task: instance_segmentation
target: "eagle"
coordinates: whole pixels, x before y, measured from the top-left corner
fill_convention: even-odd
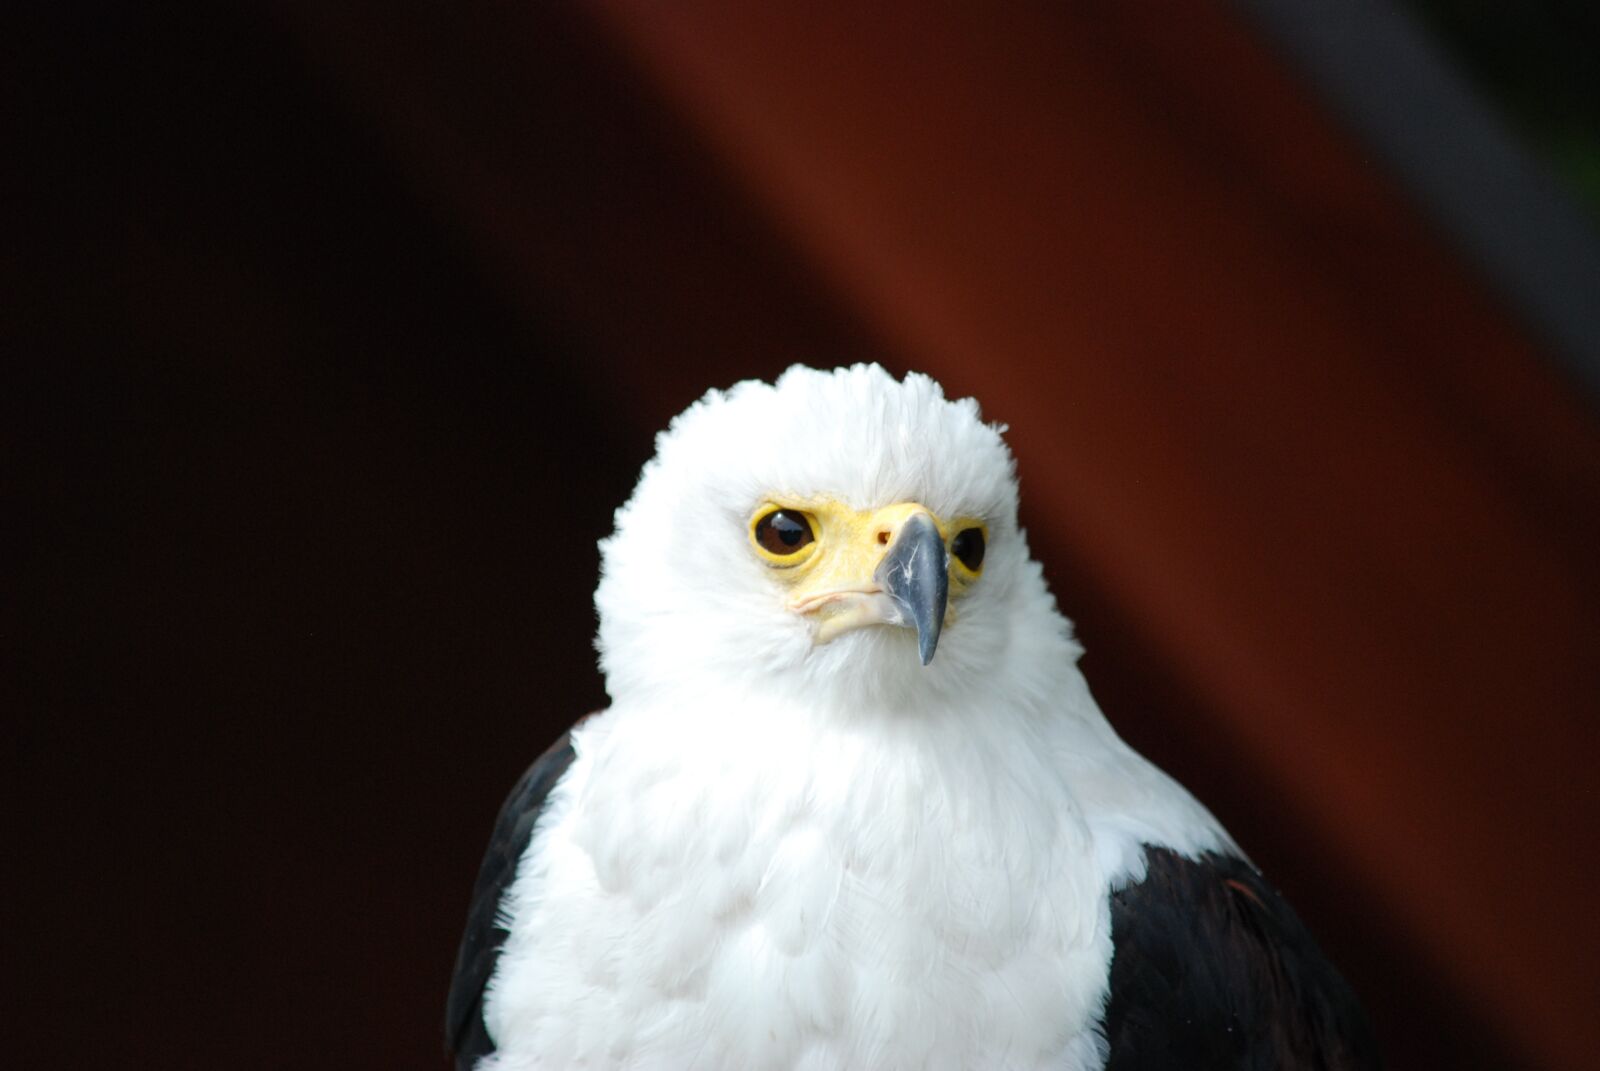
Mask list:
[[[447,1044],[459,1071],[601,1068],[966,1069],[1369,1068],[1377,1065],[1371,1028],[1352,992],[1289,906],[1195,797],[1116,736],[1078,669],[1081,650],[1019,528],[1015,459],[973,399],[950,400],[932,378],[864,365],[822,371],[796,366],[775,380],[711,391],[670,423],[601,550],[596,647],[611,705],[579,722],[530,766],[501,810],[478,878],[447,1004]]]

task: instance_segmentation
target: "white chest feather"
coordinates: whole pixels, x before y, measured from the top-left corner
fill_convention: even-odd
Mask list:
[[[1093,1028],[1105,999],[1110,946],[1105,881],[1084,815],[1037,742],[1021,732],[983,737],[895,724],[828,729],[763,711],[761,716],[596,720],[579,739],[579,759],[555,798],[507,900],[512,929],[487,1001],[486,1018],[499,1048],[494,1071],[565,1067],[920,1068],[1093,1068],[1104,1063]]]

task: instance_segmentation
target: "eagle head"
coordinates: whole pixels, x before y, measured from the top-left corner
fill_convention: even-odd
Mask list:
[[[709,689],[746,691],[750,702],[794,697],[839,711],[918,709],[985,686],[1007,654],[1019,615],[1040,608],[1065,636],[1017,524],[1015,464],[997,426],[984,422],[973,399],[947,400],[936,381],[915,372],[898,381],[876,365],[859,365],[827,372],[794,366],[772,384],[750,381],[705,395],[664,430],[630,500],[616,514],[615,532],[602,543],[602,579],[596,594],[601,662],[614,701],[648,690],[678,692],[687,700]]]

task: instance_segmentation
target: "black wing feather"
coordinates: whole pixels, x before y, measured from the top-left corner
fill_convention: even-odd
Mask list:
[[[1111,1049],[1106,1071],[1169,1071],[1173,1069],[1324,1069],[1330,1071],[1379,1067],[1372,1029],[1353,993],[1286,902],[1247,861],[1213,853],[1193,861],[1164,848],[1147,848],[1148,872],[1144,880],[1112,893],[1111,917],[1114,952],[1105,1026]]]
[[[469,1071],[478,1059],[495,1050],[482,1019],[482,996],[494,969],[507,932],[498,924],[500,906],[533,835],[534,828],[551,790],[566,772],[575,757],[569,734],[565,734],[531,765],[516,784],[501,809],[479,871],[447,1001],[446,1018],[446,1048],[454,1057],[458,1071]]]

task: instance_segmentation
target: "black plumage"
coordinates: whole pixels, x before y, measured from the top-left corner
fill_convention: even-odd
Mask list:
[[[537,759],[521,777],[502,806],[479,871],[447,1001],[446,1020],[446,1049],[453,1055],[458,1071],[470,1071],[477,1060],[495,1050],[482,1018],[482,999],[507,933],[498,919],[502,901],[516,873],[516,867],[529,845],[549,794],[576,757],[568,732]]]
[[[1375,1039],[1361,1006],[1290,907],[1247,861],[1211,852],[1194,861],[1163,848],[1147,847],[1148,872],[1143,880],[1112,892],[1111,921],[1114,948],[1105,1029],[1111,1047],[1107,1071],[1245,1071],[1369,1069],[1379,1067]]]

